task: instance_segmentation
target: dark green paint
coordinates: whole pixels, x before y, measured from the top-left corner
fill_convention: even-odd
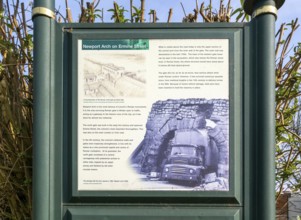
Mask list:
[[[254,19],[252,28],[253,38],[253,45],[257,45],[253,55],[253,71],[254,75],[251,79],[251,97],[253,97],[251,107],[251,112],[253,120],[250,125],[250,136],[254,137],[251,141],[251,155],[257,159],[253,161],[252,166],[253,172],[252,176],[256,179],[252,187],[252,192],[256,194],[257,196],[253,198],[252,204],[254,209],[257,211],[253,213],[254,217],[253,219],[263,220],[268,219],[275,219],[275,156],[274,158],[275,140],[275,105],[275,69],[274,28],[275,16],[267,14]],[[262,35],[254,34],[256,33],[262,33]]]
[[[186,24],[169,25],[168,29],[151,25],[145,25],[143,32],[137,33],[135,26],[130,26],[125,30],[119,28],[119,25],[114,25],[109,29],[104,29],[102,24],[95,28],[96,32],[92,34],[87,34],[85,29],[80,26],[72,27],[72,33],[69,40],[71,44],[67,51],[72,54],[71,63],[68,76],[68,79],[72,81],[71,85],[77,85],[77,43],[79,39],[100,39],[117,38],[115,34],[122,30],[122,36],[126,39],[136,36],[140,39],[156,39],[187,38],[187,31],[189,34],[189,38],[194,39],[229,39],[229,68],[230,77],[229,82],[230,94],[230,128],[233,132],[230,135],[230,151],[233,155],[234,160],[230,160],[230,190],[227,192],[212,191],[208,192],[197,192],[193,191],[189,192],[159,191],[79,191],[77,189],[77,128],[77,87],[73,86],[68,97],[72,97],[68,112],[73,116],[69,126],[70,132],[72,132],[71,147],[66,155],[72,164],[72,168],[68,171],[72,177],[72,185],[67,185],[65,189],[70,191],[69,195],[71,196],[70,201],[85,202],[114,202],[127,201],[130,196],[133,203],[145,202],[158,203],[156,202],[176,203],[180,201],[186,203],[189,196],[190,202],[197,203],[220,204],[225,203],[240,207],[242,204],[242,165],[242,136],[236,134],[242,130],[242,100],[242,93],[241,82],[243,77],[241,63],[244,58],[240,56],[243,52],[242,46],[243,26],[238,27],[228,23],[228,30],[213,27],[209,29],[205,28],[200,31],[201,25],[192,25],[196,28],[192,29]],[[89,30],[94,32],[94,29]]]
[[[272,14],[263,14],[256,18],[249,24],[239,23],[189,24],[57,24],[54,20],[42,15],[37,15],[34,19],[35,56],[34,67],[35,71],[34,92],[34,183],[33,195],[34,219],[50,220],[67,219],[77,220],[88,219],[185,219],[192,220],[196,219],[205,220],[239,219],[250,220],[275,220],[274,191],[274,48],[274,25],[275,19]],[[77,109],[76,105],[77,99],[77,65],[76,61],[77,47],[77,39],[93,40],[98,39],[194,39],[227,38],[230,42],[230,132],[230,192],[161,192],[97,191],[77,191],[77,147],[76,143]],[[48,0],[35,0],[35,7],[44,7],[54,10],[54,1]],[[271,1],[255,1],[249,0],[252,10],[262,4],[270,4]]]
[[[55,185],[52,178],[54,162],[51,160],[55,143],[55,134],[51,128],[56,125],[53,116],[56,107],[54,103],[53,103],[55,96],[52,89],[54,81],[55,65],[55,60],[53,59],[55,55],[54,44],[55,46],[55,37],[54,30],[56,26],[55,21],[51,20],[47,17],[41,16],[37,16],[34,20],[34,44],[35,42],[34,53],[35,57],[34,62],[34,133],[33,145],[34,143],[33,167],[33,206],[34,210],[33,217],[35,219],[49,219],[54,217],[54,212],[52,212],[53,204],[53,199],[56,193],[51,189]],[[41,1],[35,1],[35,7],[45,7],[54,10],[54,1]]]
[[[250,146],[249,152],[251,156],[250,161],[250,175],[254,178],[254,182],[250,184],[250,193],[257,196],[250,196],[250,210],[254,210],[250,214],[250,219],[264,220],[269,219],[275,219],[275,156],[275,96],[275,15],[267,13],[254,18],[251,23],[251,44],[255,46],[251,58],[252,67],[250,72],[254,73],[249,77],[250,82],[248,86],[248,93],[250,101],[250,110],[249,133],[245,135],[252,137],[249,142]],[[269,0],[259,0],[251,2],[252,11],[264,5],[273,5],[280,9],[285,0],[267,1]]]
[[[215,207],[213,214],[219,214],[221,220],[226,213],[223,207],[231,207],[241,209],[239,216],[242,215],[244,206],[243,173],[245,169],[243,165],[243,134],[239,135],[243,129],[243,87],[242,83],[244,78],[243,71],[244,55],[244,38],[247,25],[239,24],[216,25],[198,24],[186,25],[179,24],[167,25],[144,25],[144,31],[139,33],[136,26],[126,25],[127,26],[111,25],[109,29],[106,25],[96,25],[88,30],[94,34],[87,33],[84,25],[74,24],[67,27],[63,24],[59,24],[55,30],[56,35],[55,54],[55,65],[47,91],[47,95],[51,96],[51,107],[48,113],[52,122],[48,126],[49,140],[53,141],[48,143],[48,154],[43,155],[43,162],[48,162],[48,171],[49,179],[45,178],[45,172],[38,174],[43,177],[39,181],[45,183],[49,181],[48,185],[43,185],[44,188],[36,192],[41,198],[46,189],[49,193],[45,203],[36,203],[35,210],[37,216],[43,215],[43,219],[58,219],[62,216],[69,215],[65,208],[71,205],[78,207],[80,212],[82,204],[86,207],[97,206],[97,210],[107,204],[115,207],[126,206],[130,204],[138,206],[144,205],[148,207],[152,204],[160,204],[164,206],[175,207],[180,204],[184,207],[188,207],[192,204],[198,204],[198,208]],[[230,124],[232,132],[230,136],[230,150],[231,154],[230,169],[230,192],[151,192],[107,191],[77,191],[77,139],[76,135],[77,117],[77,71],[77,39],[103,39],[108,37],[117,38],[116,33],[122,32],[122,36],[127,39],[137,35],[139,38],[152,39],[187,38],[187,32],[190,38],[202,38],[207,39],[214,38],[229,39],[230,45],[229,51],[230,55],[230,114],[231,120]],[[39,213],[42,207],[49,212]],[[229,219],[240,219],[240,217],[234,217],[229,215]],[[38,125],[44,124],[45,120],[41,120]],[[40,90],[47,89],[44,85]],[[116,209],[113,213],[120,213]],[[42,167],[36,167],[37,171]],[[179,216],[188,215],[183,213]],[[165,208],[160,211],[164,213]],[[37,129],[37,133],[42,131]]]
[[[137,210],[137,207],[130,206],[126,207],[116,207],[112,206],[102,207],[90,207],[86,206],[78,207],[67,207],[67,212],[65,220],[87,220],[85,219],[94,220],[139,220],[143,219],[148,220],[210,220],[237,220],[241,219],[242,215],[241,209],[237,208],[219,208],[219,211],[216,211],[216,208],[185,207],[173,207],[167,206],[161,205],[163,206],[140,206]]]

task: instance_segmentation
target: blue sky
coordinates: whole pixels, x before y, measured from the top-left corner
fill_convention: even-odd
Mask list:
[[[173,8],[173,13],[172,22],[181,22],[184,15],[183,10],[181,6],[181,1],[183,5],[187,14],[192,13],[194,8],[195,8],[196,0],[145,0],[146,12],[146,20],[149,21],[148,13],[151,9],[155,9],[160,22],[166,22],[167,20],[168,12],[170,8]],[[276,22],[276,30],[283,23],[289,23],[295,18],[299,17],[299,23],[301,23],[301,0],[286,0],[282,8],[278,12],[278,18]],[[100,0],[99,9],[104,9],[104,22],[112,22],[111,17],[113,13],[106,10],[113,8],[113,0]],[[68,0],[69,6],[72,10],[74,22],[78,20],[79,9],[79,4],[80,0]],[[56,0],[56,9],[60,9],[61,13],[65,14],[65,1],[61,0]],[[130,0],[115,0],[118,4],[125,7],[125,9],[129,11],[129,4]],[[294,42],[301,41],[301,27],[295,35]],[[231,4],[234,9],[240,6],[240,0],[231,0]],[[133,0],[135,6],[139,8],[140,6],[140,0]],[[207,5],[209,4],[209,0],[198,0],[199,6],[203,1]],[[220,0],[212,0],[215,4],[219,4]],[[225,4],[227,4],[228,0],[224,0]],[[129,13],[128,11],[127,17],[129,17]],[[201,18],[198,19],[201,21]],[[87,2],[86,0],[83,2]]]
[[[282,21],[289,21],[296,18],[297,17],[301,18],[301,1],[299,0],[286,0],[283,6],[279,11],[279,16],[278,14],[279,19],[277,20]]]
[[[146,0],[146,15],[151,9],[155,9],[159,18],[159,22],[166,22],[169,8],[173,8],[173,15],[172,22],[181,22],[184,15],[182,8],[180,3],[182,2],[187,13],[191,13],[196,4],[196,0]],[[300,0],[286,0],[285,4],[279,11],[279,18],[277,23],[288,22],[297,17],[301,15],[301,4]],[[111,12],[107,12],[108,9],[113,8],[113,0],[100,0],[99,9],[104,8],[105,21],[110,23]],[[74,18],[76,21],[76,13],[79,9],[79,4],[80,0],[68,0],[70,7],[74,13]],[[118,4],[125,7],[129,12],[129,4],[130,0],[115,0]],[[56,8],[60,7],[60,11],[64,13],[65,5],[65,1],[59,0],[61,1],[56,0]],[[240,6],[240,0],[232,0],[231,5],[236,8]],[[209,4],[209,0],[198,0],[199,5],[204,1],[206,6]],[[138,7],[140,6],[140,0],[133,0],[135,6]],[[213,0],[213,2],[219,3],[219,0]],[[229,1],[224,0],[225,4]],[[146,17],[147,21],[148,19],[147,15]]]

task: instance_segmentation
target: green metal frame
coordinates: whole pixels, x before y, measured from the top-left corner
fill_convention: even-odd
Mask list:
[[[136,206],[131,206],[123,207],[119,208],[117,213],[115,206],[98,207],[87,207],[89,206],[81,207],[71,207],[67,209],[66,220],[104,220],[111,219],[116,220],[120,219],[125,220],[139,220],[143,219],[148,220],[184,220],[182,219],[189,220],[240,220],[242,217],[242,213],[241,208],[230,208],[220,207],[218,212],[216,208],[209,207],[205,208],[201,208],[196,206],[191,206],[187,207],[183,206],[174,207],[163,205],[159,206],[139,206],[139,208]]]
[[[184,200],[188,197],[196,202],[205,201],[212,203],[223,203],[230,200],[232,204],[242,204],[242,184],[240,181],[242,178],[242,136],[234,135],[242,131],[242,120],[237,120],[242,117],[242,90],[241,86],[242,72],[240,63],[242,62],[242,44],[243,26],[235,24],[223,29],[213,26],[209,28],[204,28],[200,31],[202,27],[199,25],[176,24],[172,25],[143,25],[143,31],[139,31],[136,26],[130,25],[112,25],[108,26],[99,24],[92,27],[87,31],[85,25],[73,25],[66,30],[72,29],[72,33],[69,33],[71,43],[70,48],[66,50],[72,56],[71,59],[69,73],[67,78],[72,81],[72,88],[67,96],[71,98],[71,104],[68,111],[72,116],[72,120],[70,120],[68,135],[72,137],[69,151],[66,155],[66,159],[71,161],[71,170],[72,184],[66,187],[71,190],[70,195],[71,199],[80,198],[80,201],[92,201],[96,202],[107,201],[117,201],[132,198],[137,202],[153,201],[175,201],[174,197]],[[226,192],[183,192],[141,191],[77,191],[77,184],[77,105],[77,61],[78,39],[111,39],[113,38],[121,39],[214,39],[229,39],[229,62],[230,82],[229,86],[230,90],[230,136],[230,151],[231,155],[230,164],[230,190]]]
[[[252,22],[248,24],[105,24],[57,24],[52,18],[39,14],[34,17],[34,52],[35,56],[34,65],[34,161],[33,194],[34,219],[52,220],[63,219],[114,219],[138,219],[142,217],[148,219],[164,219],[168,216],[174,219],[218,219],[270,220],[275,219],[274,164],[274,81],[274,31],[275,15],[267,13],[254,18]],[[100,191],[77,191],[77,171],[76,120],[77,80],[76,75],[77,39],[114,38],[138,38],[136,37],[149,39],[190,38],[225,38],[230,40],[230,182],[230,192],[158,192]],[[54,11],[54,2],[50,0],[35,0],[35,7],[44,7]],[[259,2],[268,5],[270,1],[257,1],[251,6],[253,10],[260,6]]]

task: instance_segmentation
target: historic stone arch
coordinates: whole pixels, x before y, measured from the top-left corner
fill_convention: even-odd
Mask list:
[[[146,126],[146,133],[143,140],[133,153],[131,158],[133,163],[141,164],[141,172],[149,172],[153,171],[160,172],[165,159],[166,159],[166,153],[168,150],[169,143],[173,138],[176,130],[205,129],[208,119],[216,122],[217,126],[213,129],[208,128],[208,134],[215,142],[222,155],[219,156],[219,160],[224,164],[228,163],[228,151],[227,140],[229,117],[229,105],[228,100],[217,100],[195,99],[181,99],[175,100],[158,101],[153,104]]]

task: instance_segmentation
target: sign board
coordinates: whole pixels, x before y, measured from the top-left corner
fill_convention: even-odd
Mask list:
[[[77,137],[78,145],[78,190],[195,190],[228,190],[229,146],[229,39],[134,39],[100,40],[78,40],[78,133]],[[184,183],[194,183],[193,187]],[[178,180],[180,183],[173,183],[172,180]]]
[[[257,69],[251,49],[255,43],[251,37],[249,24],[145,24],[141,25],[127,24],[60,24],[52,23],[51,54],[55,54],[49,65],[49,73],[35,77],[37,82],[36,91],[40,91],[36,96],[36,144],[45,148],[36,148],[35,163],[39,165],[36,172],[35,204],[38,209],[35,213],[36,219],[62,219],[66,220],[101,219],[156,219],[247,220],[257,219],[253,211],[258,197],[254,191],[259,189],[258,162],[256,156],[264,158],[256,146],[263,141],[257,136],[256,129],[261,123],[258,116],[254,114],[258,109],[258,100],[254,98],[258,91],[252,86],[261,77],[255,74]],[[34,69],[41,72],[46,67],[38,63]],[[43,56],[40,50],[37,46],[36,57]]]
[[[69,138],[65,144],[66,169],[69,175],[65,175],[70,198],[79,197],[101,201],[108,195],[114,200],[121,196],[139,197],[144,196],[144,200],[154,201],[164,196],[167,200],[171,197],[193,197],[197,200],[204,200],[208,198],[233,199],[239,205],[242,201],[243,158],[242,136],[233,135],[242,131],[241,116],[242,118],[242,69],[243,55],[244,26],[235,24],[233,29],[225,30],[218,28],[210,29],[206,28],[200,29],[199,25],[193,28],[182,25],[176,25],[171,28],[158,27],[157,29],[148,28],[144,31],[140,31],[133,26],[120,29],[113,28],[105,29],[101,28],[93,30],[93,34],[88,34],[80,28],[73,27],[70,34],[67,29],[62,33],[70,43],[65,46],[65,58],[70,61],[64,78],[70,85],[64,89],[69,101],[64,106],[70,120],[66,124],[66,132],[70,133]]]
[[[63,153],[62,193],[70,206],[63,206],[63,215],[71,219],[83,219],[94,216],[102,216],[101,204],[109,202],[114,210],[114,204],[124,201],[140,204],[160,203],[171,204],[182,203],[188,200],[199,205],[197,210],[191,212],[204,217],[200,219],[226,219],[242,219],[244,207],[244,175],[250,175],[245,171],[244,154],[248,153],[243,142],[244,131],[243,126],[243,82],[244,74],[249,71],[247,67],[249,60],[244,58],[245,47],[249,47],[248,26],[240,24],[227,24],[229,28],[225,29],[218,25],[208,27],[200,25],[162,25],[146,25],[143,30],[134,25],[116,26],[101,25],[88,31],[80,25],[58,28],[64,42],[57,46],[62,52],[62,90],[66,100],[61,107],[63,111]],[[72,207],[78,202],[87,204],[92,201],[98,207]],[[161,218],[166,214],[152,210],[148,218]],[[215,207],[225,207],[205,211],[206,204]],[[127,212],[125,208],[119,213]],[[185,210],[177,209],[180,213]]]

